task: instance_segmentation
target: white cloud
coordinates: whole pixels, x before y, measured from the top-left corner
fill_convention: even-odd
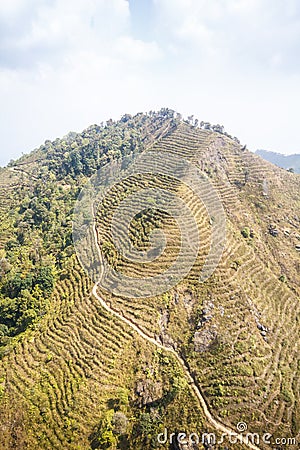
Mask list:
[[[110,117],[116,118],[126,112],[132,113],[168,106],[186,114],[194,114],[201,119],[224,124],[227,129],[253,148],[265,147],[279,151],[300,151],[298,132],[298,106],[300,102],[300,20],[300,2],[292,0],[154,0],[152,35],[143,36],[143,20],[149,20],[139,13],[139,25],[133,32],[128,1],[123,0],[0,0],[0,128],[3,151],[19,154],[36,146],[46,139],[62,135],[71,130],[80,130],[92,123],[99,122]]]
[[[219,65],[221,63],[229,65],[235,69],[247,72],[253,67],[281,69],[287,71],[300,68],[300,59],[294,56],[300,54],[300,3],[292,0],[233,0],[154,0],[160,21],[161,30],[166,40],[172,42],[173,48],[177,45],[179,49],[184,46],[184,54],[189,45],[188,55],[198,51],[203,65],[212,64],[211,57],[215,58],[215,64]],[[282,64],[273,64],[275,54],[282,56]]]
[[[62,0],[55,2],[41,2],[35,5],[36,9],[31,11],[27,26],[19,30],[14,28],[12,33],[6,33],[7,40],[0,45],[0,52],[4,47],[11,56],[7,61],[5,52],[0,62],[0,104],[7,106],[0,110],[2,139],[7,142],[6,151],[19,152],[21,148],[27,151],[41,143],[47,138],[53,138],[66,133],[71,129],[79,130],[93,123],[114,115],[126,113],[129,107],[134,114],[135,108],[143,110],[141,99],[147,103],[153,93],[150,78],[152,73],[147,70],[148,64],[159,61],[163,55],[157,43],[134,39],[130,34],[130,23],[129,6],[127,0],[75,0]],[[18,130],[13,139],[11,129]],[[17,8],[14,9],[15,21],[18,14]],[[5,157],[8,161],[15,154]],[[141,95],[136,98],[138,91]]]
[[[28,7],[28,2],[25,1],[27,0],[1,0],[0,15],[2,17],[6,17],[6,19],[8,19],[18,14]]]
[[[236,13],[240,15],[246,15],[251,14],[256,12],[263,7],[262,2],[259,0],[231,0],[226,3],[228,10]]]
[[[206,25],[199,23],[195,17],[188,17],[182,24],[182,26],[177,30],[178,36],[185,38],[193,39],[204,44],[204,45],[212,43],[213,38],[214,34],[212,30],[209,29]]]
[[[14,15],[11,20],[13,25],[7,32],[0,46],[0,50],[4,56],[0,63],[15,67],[36,64],[46,60],[48,64],[53,63],[57,65],[59,56],[60,62],[72,52],[84,49],[90,50],[94,49],[101,52],[103,44],[128,31],[129,23],[129,6],[127,0],[112,0],[108,2],[104,0],[78,0],[74,1],[68,0],[53,1],[45,0],[39,1],[30,0],[31,8],[27,10],[24,16],[19,17],[25,5],[20,1],[19,8],[14,8]],[[1,24],[1,10],[0,6],[0,26]],[[29,59],[24,58],[27,52]],[[22,26],[17,26],[20,21]],[[6,22],[4,19],[4,27]]]
[[[159,60],[162,56],[162,52],[156,42],[145,42],[140,40],[134,39],[129,36],[121,36],[117,41],[115,47],[118,55],[123,58],[130,61],[141,62],[154,61]]]

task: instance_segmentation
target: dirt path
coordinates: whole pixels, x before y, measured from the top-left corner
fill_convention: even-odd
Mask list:
[[[216,430],[229,436],[234,434],[240,441],[248,447],[254,450],[260,450],[260,448],[253,444],[246,438],[246,434],[244,435],[239,434],[234,430],[227,427],[213,417],[209,410],[206,402],[195,380],[191,374],[188,365],[180,355],[175,351],[173,347],[168,347],[163,345],[152,337],[148,335],[144,332],[135,324],[132,321],[110,307],[103,298],[97,294],[98,283],[96,283],[93,288],[92,293],[99,301],[102,307],[117,318],[125,323],[138,333],[142,338],[161,349],[172,354],[180,364],[183,369],[186,376],[198,399],[205,416],[207,420]],[[102,256],[98,242],[96,227],[96,217],[94,213],[94,207],[92,207],[94,220],[93,227],[93,234],[100,261],[102,261]]]

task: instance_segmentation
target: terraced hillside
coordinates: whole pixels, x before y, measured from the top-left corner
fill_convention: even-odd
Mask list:
[[[169,433],[215,433],[217,442],[212,448],[297,448],[296,441],[300,442],[299,353],[300,338],[299,311],[300,176],[278,169],[249,152],[228,136],[199,128],[183,121],[170,110],[147,115],[126,116],[119,122],[100,127],[94,126],[79,135],[74,134],[53,143],[48,142],[29,157],[24,157],[0,173],[3,217],[1,232],[1,331],[2,357],[0,369],[0,412],[1,428],[0,447],[4,449],[115,449],[188,448],[175,443],[158,444],[157,435],[167,429]],[[117,269],[140,280],[158,274],[175,261],[180,245],[180,235],[173,218],[152,208],[135,217],[130,229],[131,240],[137,249],[147,251],[150,233],[156,226],[165,230],[169,242],[161,256],[149,265],[132,263],[119,255],[114,246],[110,230],[114,209],[125,196],[144,186],[166,188],[177,194],[191,210],[200,233],[200,251],[188,276],[166,293],[146,298],[117,296],[92,283],[78,262],[71,240],[72,211],[78,194],[86,179],[110,159],[142,152],[164,152],[190,161],[205,174],[218,193],[226,214],[226,239],[222,258],[213,274],[205,282],[199,283],[199,274],[209,251],[214,220],[193,191],[166,177],[132,177],[114,188],[95,218],[95,239],[101,256]],[[240,422],[247,424],[248,431],[261,437],[259,442],[239,442],[221,441],[222,434],[235,433]],[[198,445],[188,445],[189,449],[210,447],[204,438]],[[13,308],[15,304],[22,313],[14,321]],[[269,443],[261,439],[265,432],[273,435]]]

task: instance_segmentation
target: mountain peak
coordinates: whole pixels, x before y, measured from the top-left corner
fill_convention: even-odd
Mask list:
[[[3,450],[18,448],[112,449],[119,448],[150,449],[166,436],[173,450],[180,430],[197,430],[214,433],[217,437],[236,432],[239,423],[256,435],[297,436],[300,426],[299,407],[300,397],[295,380],[299,379],[298,348],[300,344],[299,307],[300,286],[299,273],[300,230],[299,203],[300,181],[298,176],[281,169],[253,154],[218,126],[210,126],[191,117],[185,119],[165,107],[158,112],[124,116],[118,121],[112,120],[43,144],[37,149],[0,170],[1,204],[0,245],[0,414],[2,429],[0,445]],[[123,289],[130,281],[135,291],[131,297],[125,289],[117,296],[118,282]],[[84,244],[79,253],[74,231],[78,222],[82,225],[77,234]],[[249,448],[241,432],[241,448]],[[129,172],[136,162],[139,170]]]

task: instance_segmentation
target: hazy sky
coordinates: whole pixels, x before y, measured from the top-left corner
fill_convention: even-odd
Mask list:
[[[31,150],[47,140],[62,136],[70,131],[79,131],[88,126],[111,118],[117,119],[125,112],[134,113],[167,106],[186,115],[193,114],[201,120],[223,124],[228,132],[236,136],[251,149],[263,148],[287,153],[300,152],[300,0],[129,0],[6,0],[0,0],[0,164]]]

